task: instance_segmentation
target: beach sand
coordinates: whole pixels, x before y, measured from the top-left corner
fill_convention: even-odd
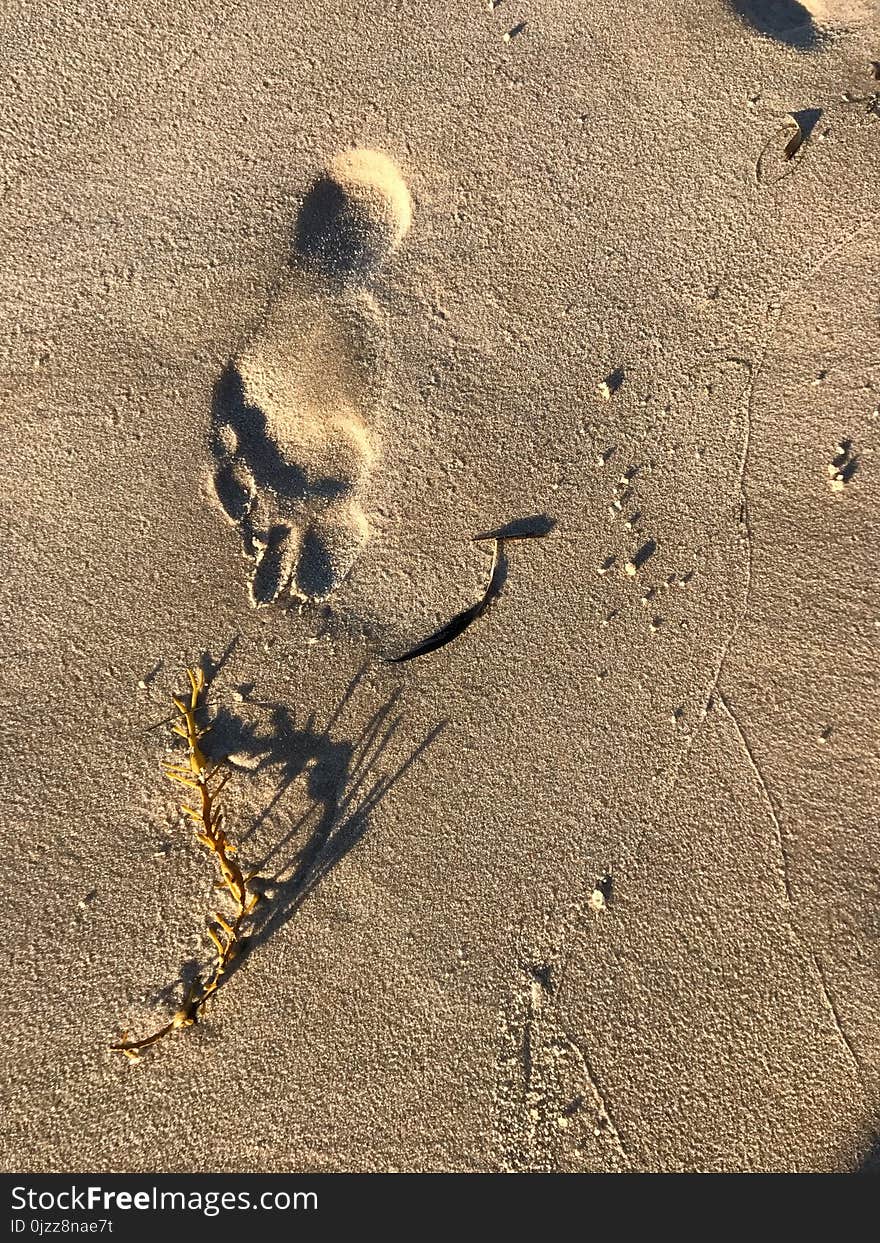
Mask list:
[[[37,1171],[819,1171],[870,1167],[880,1131],[880,939],[878,601],[880,82],[880,29],[874,4],[743,0],[528,0],[282,5],[260,1],[57,5],[5,5],[2,186],[3,600],[0,814],[3,822],[3,1168]],[[229,759],[225,826],[266,895],[249,948],[198,1022],[129,1060],[109,1044],[148,1035],[181,1005],[181,984],[212,961],[205,921],[223,899],[162,766],[181,752],[167,722],[190,665],[208,673],[209,755]],[[504,541],[501,593],[458,639],[407,663],[387,663],[481,598],[493,548],[473,535],[543,516],[543,537]]]

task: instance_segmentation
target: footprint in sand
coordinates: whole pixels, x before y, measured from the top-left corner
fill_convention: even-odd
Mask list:
[[[393,163],[381,152],[351,149],[335,157],[307,193],[295,226],[293,272],[270,304],[260,328],[228,364],[217,382],[213,400],[212,449],[215,458],[214,491],[225,513],[240,533],[245,554],[251,562],[250,591],[254,605],[268,605],[286,590],[303,599],[325,599],[337,589],[350,570],[369,533],[361,502],[379,446],[375,426],[381,403],[387,321],[368,289],[370,280],[406,234],[412,217],[408,188]]]

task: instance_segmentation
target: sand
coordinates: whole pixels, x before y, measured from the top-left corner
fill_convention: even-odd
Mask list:
[[[877,489],[880,441],[878,20],[872,4],[690,0],[278,5],[267,0],[62,6],[5,5],[2,192],[3,601],[0,809],[4,826],[3,1168],[39,1171],[515,1171],[852,1170],[869,1166],[880,1134]],[[212,960],[205,920],[221,899],[163,766],[177,752],[167,721],[187,664],[209,672],[210,755],[228,759],[227,828],[266,892],[258,935],[203,1017],[131,1062],[108,1045],[147,1034],[180,1006],[181,984]],[[543,514],[553,526],[542,538],[505,542],[506,578],[493,605],[450,645],[404,664],[386,663],[481,597],[493,548],[471,536]]]

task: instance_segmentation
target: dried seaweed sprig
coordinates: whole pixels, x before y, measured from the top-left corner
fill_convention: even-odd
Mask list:
[[[215,911],[206,928],[216,950],[216,956],[205,980],[197,976],[180,1007],[169,1022],[151,1035],[140,1040],[129,1040],[126,1033],[110,1047],[137,1061],[139,1051],[158,1042],[176,1030],[191,1026],[196,1022],[200,1011],[216,992],[227,970],[241,948],[242,928],[258,902],[259,895],[248,890],[248,881],[235,858],[236,850],[223,829],[224,815],[219,804],[219,796],[229,776],[216,765],[211,765],[201,748],[201,739],[209,732],[210,726],[200,727],[196,720],[205,687],[205,676],[201,669],[189,670],[190,699],[172,697],[178,716],[171,729],[187,744],[186,760],[166,765],[166,774],[170,780],[198,794],[197,807],[182,806],[183,813],[193,826],[197,840],[213,855],[220,874],[220,887],[225,889],[233,904],[234,912],[230,920]]]

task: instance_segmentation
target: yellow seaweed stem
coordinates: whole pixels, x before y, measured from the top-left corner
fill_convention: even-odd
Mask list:
[[[197,839],[213,857],[220,875],[219,886],[227,892],[234,909],[230,919],[215,913],[207,925],[207,931],[217,953],[206,978],[196,980],[180,1007],[169,1022],[150,1035],[139,1040],[129,1039],[127,1032],[110,1048],[120,1051],[132,1061],[138,1061],[140,1051],[158,1042],[175,1031],[192,1026],[197,1021],[199,1013],[216,991],[241,945],[243,923],[253,911],[260,896],[248,890],[248,883],[234,857],[236,851],[222,827],[224,817],[218,800],[229,774],[220,773],[219,765],[211,765],[201,748],[200,741],[211,728],[198,726],[196,717],[201,707],[205,686],[204,671],[199,668],[186,670],[191,690],[188,698],[173,696],[173,703],[179,715],[172,727],[173,732],[186,743],[186,760],[165,765],[166,776],[172,781],[198,794],[197,806],[182,805],[182,812],[192,825]]]

